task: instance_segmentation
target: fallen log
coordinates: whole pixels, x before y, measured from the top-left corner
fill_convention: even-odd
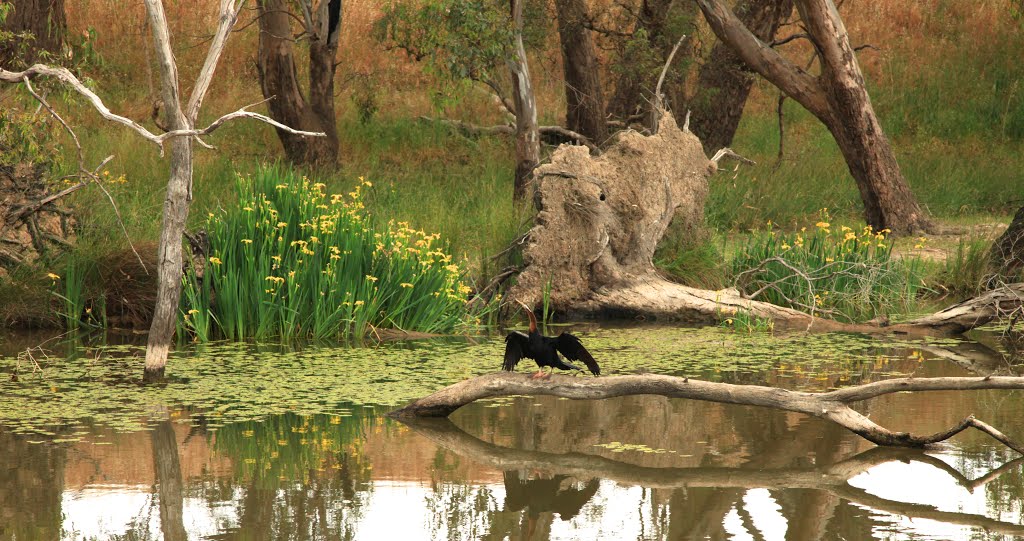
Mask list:
[[[1024,526],[969,513],[942,511],[930,505],[889,500],[849,484],[850,479],[877,466],[893,461],[922,463],[943,471],[970,492],[1019,467],[1024,458],[1018,458],[976,479],[970,479],[937,458],[903,450],[874,448],[830,465],[818,465],[811,467],[716,467],[664,468],[640,466],[599,456],[576,452],[562,454],[505,447],[484,441],[465,432],[447,419],[402,419],[410,429],[455,454],[481,464],[502,470],[540,471],[582,479],[601,478],[623,484],[666,489],[696,487],[750,489],[756,488],[821,490],[857,504],[896,515],[933,520],[977,528],[1009,535],[1024,535]]]
[[[876,382],[820,393],[793,391],[772,387],[711,382],[665,375],[623,375],[593,378],[584,378],[556,375],[544,380],[532,379],[524,374],[501,372],[476,377],[447,387],[391,413],[395,418],[430,417],[446,417],[464,405],[483,399],[519,395],[547,395],[579,400],[592,400],[643,394],[743,405],[767,407],[809,415],[831,421],[880,446],[920,448],[945,440],[970,427],[976,428],[1023,455],[1024,447],[993,427],[969,415],[955,426],[931,435],[913,435],[908,432],[895,432],[878,425],[862,414],[851,408],[849,404],[892,393],[955,390],[1024,389],[1024,377],[1001,376],[975,377],[902,378]]]

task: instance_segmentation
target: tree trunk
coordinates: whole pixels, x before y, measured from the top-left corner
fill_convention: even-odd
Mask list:
[[[989,264],[991,276],[988,280],[989,287],[993,287],[1001,281],[1024,279],[1024,238],[1024,207],[1020,207],[1007,229],[994,243],[989,253]]]
[[[905,182],[890,145],[877,119],[864,85],[864,80],[846,30],[832,0],[799,0],[795,2],[807,31],[817,50],[822,68],[820,76],[814,77],[781,56],[752,34],[720,0],[696,0],[714,33],[732,48],[745,63],[807,109],[826,125],[836,140],[861,193],[867,223],[877,230],[888,229],[898,236],[932,228],[932,224]]]
[[[146,362],[144,372],[146,381],[162,380],[171,343],[173,338],[180,299],[183,258],[182,239],[187,219],[191,197],[192,167],[192,143],[190,138],[180,137],[171,142],[171,156],[170,173],[164,207],[157,262],[157,294],[147,346]]]
[[[829,105],[830,119],[826,124],[836,141],[858,186],[864,207],[866,222],[877,230],[888,229],[897,234],[910,234],[932,228],[931,224],[905,181],[890,144],[874,112],[856,56],[844,25],[832,0],[798,0],[797,5],[801,17],[819,52],[822,72],[819,79]]]
[[[605,106],[599,66],[590,32],[583,24],[588,19],[586,3],[582,0],[556,0],[566,94],[566,128],[582,134],[599,146],[607,136]]]
[[[707,60],[700,68],[697,79],[697,87],[687,106],[692,113],[690,128],[701,140],[707,154],[712,155],[719,149],[730,146],[743,112],[755,75],[727,44],[719,41],[714,46]],[[772,42],[781,22],[793,12],[793,0],[741,0],[734,8],[738,18],[760,41]],[[673,111],[679,123],[685,116],[687,111],[678,108]]]
[[[190,137],[178,137],[171,141],[170,173],[164,206],[158,255],[156,304],[148,339],[144,375],[147,380],[162,379],[174,330],[180,298],[183,257],[182,240],[191,200],[192,170],[192,143]],[[166,108],[167,122],[170,130],[186,130],[191,128],[190,120],[186,117],[180,101],[177,70],[170,44],[170,38],[162,0],[146,0],[162,81],[162,98]]]
[[[257,4],[259,29],[258,72],[263,94],[269,101],[268,106],[271,117],[282,124],[305,131],[322,131],[328,135],[324,138],[306,138],[278,128],[277,132],[288,160],[296,164],[326,164],[337,160],[338,144],[333,99],[335,65],[334,60],[339,36],[341,0],[331,0],[323,2],[311,29],[306,29],[310,36],[309,99],[302,93],[294,53],[289,5],[282,0],[259,0]]]
[[[45,51],[56,57],[60,56],[67,30],[64,0],[13,0],[9,2],[13,7],[0,29],[17,34],[31,34],[31,38],[25,39],[18,37],[7,43],[0,43],[0,66],[11,68],[16,62],[27,66],[39,59],[39,52]]]
[[[522,36],[523,25],[522,10],[522,0],[511,0],[511,16],[513,24],[513,47],[515,56],[508,61],[512,83],[516,120],[515,145],[515,155],[516,165],[514,181],[514,201],[521,201],[526,197],[533,172],[540,160],[540,140],[538,127],[536,101],[530,78],[528,63]]]

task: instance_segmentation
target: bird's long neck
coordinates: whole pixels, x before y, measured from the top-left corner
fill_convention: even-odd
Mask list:
[[[532,310],[525,310],[528,316],[530,321],[529,332],[534,333],[538,331],[537,320]]]

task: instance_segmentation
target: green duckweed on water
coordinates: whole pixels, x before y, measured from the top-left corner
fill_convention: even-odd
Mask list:
[[[236,342],[199,345],[174,353],[168,364],[169,382],[158,385],[141,384],[143,346],[75,347],[71,356],[39,359],[39,367],[15,356],[0,357],[0,423],[15,431],[71,440],[81,437],[74,431],[86,422],[122,431],[144,430],[150,420],[166,418],[168,410],[185,410],[205,416],[212,430],[228,424],[259,421],[280,414],[349,416],[353,407],[399,405],[461,380],[500,369],[504,346],[502,336],[457,340],[451,339],[388,343],[362,348],[310,346],[299,349]],[[924,357],[914,347],[925,343],[933,346],[956,345],[958,340],[891,340],[852,334],[803,334],[779,335],[735,333],[721,328],[646,328],[577,331],[607,374],[640,373],[670,374],[709,380],[819,390],[912,373]],[[489,404],[498,408],[509,401],[501,398]],[[525,362],[519,371],[533,370]]]

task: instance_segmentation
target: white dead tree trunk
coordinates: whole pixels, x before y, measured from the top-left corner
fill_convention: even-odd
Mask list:
[[[326,134],[295,130],[260,114],[241,109],[220,117],[205,128],[195,129],[195,122],[229,35],[246,0],[221,0],[218,25],[208,53],[187,105],[183,105],[180,98],[178,75],[162,0],[145,0],[162,79],[162,97],[166,108],[169,131],[158,136],[136,122],[111,112],[97,95],[87,88],[69,70],[37,64],[22,72],[11,72],[0,68],[0,81],[18,83],[39,76],[48,76],[59,80],[86,98],[104,118],[127,126],[158,146],[162,156],[164,141],[171,140],[170,171],[158,252],[158,288],[153,320],[148,341],[145,368],[146,379],[159,379],[163,375],[172,337],[180,297],[183,256],[181,243],[192,195],[192,138],[207,146],[197,137],[211,133],[228,121],[239,118],[251,118],[265,122],[288,132],[305,136],[322,136]]]
[[[511,0],[511,16],[513,23],[513,41],[514,57],[508,60],[512,82],[516,121],[515,136],[515,148],[516,166],[514,182],[514,199],[520,201],[527,195],[527,186],[540,160],[540,139],[538,127],[536,102],[529,72],[528,61],[523,42],[523,0]]]

